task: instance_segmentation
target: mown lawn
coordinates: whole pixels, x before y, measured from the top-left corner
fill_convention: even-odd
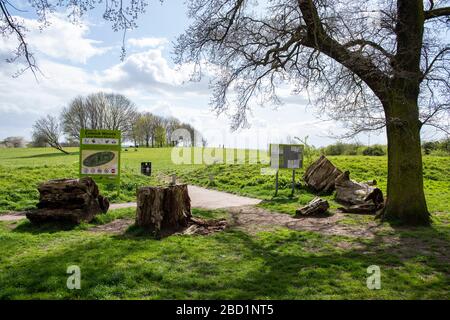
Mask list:
[[[100,185],[101,191],[113,202],[122,202],[135,201],[135,191],[138,186],[161,184],[161,180],[157,177],[159,173],[170,174],[176,173],[179,178],[186,182],[206,187],[264,199],[263,207],[287,213],[293,214],[297,207],[312,200],[315,196],[303,186],[299,186],[294,197],[290,197],[291,189],[291,171],[281,171],[279,196],[274,199],[274,176],[261,174],[261,169],[268,166],[260,164],[229,165],[225,164],[207,165],[175,165],[171,160],[171,149],[131,149],[122,153],[122,179],[120,193],[112,186]],[[78,177],[78,149],[72,148],[68,156],[48,148],[36,149],[0,149],[0,212],[33,208],[38,200],[37,184],[48,179],[71,177]],[[424,156],[424,179],[427,201],[431,212],[450,212],[450,157],[440,157]],[[387,157],[341,156],[328,157],[338,167],[343,170],[350,170],[352,178],[358,181],[377,180],[380,188],[386,192],[387,164]],[[153,161],[153,174],[151,178],[140,175],[140,164],[144,161]],[[339,205],[333,201],[334,195],[326,195],[323,197],[330,201],[333,209]],[[297,171],[297,182],[301,184],[302,169]],[[247,163],[249,157],[247,152]]]
[[[450,197],[449,158],[424,157],[425,186],[429,208],[433,212],[434,224],[429,228],[399,228],[385,223],[373,237],[358,237],[349,235],[330,235],[309,231],[297,231],[281,228],[255,234],[231,226],[227,231],[205,236],[177,235],[157,241],[132,227],[123,235],[91,232],[90,227],[105,224],[119,218],[134,218],[134,209],[115,210],[100,216],[90,225],[86,224],[73,228],[50,225],[34,226],[27,221],[15,222],[0,222],[0,299],[254,299],[449,299],[450,285]],[[170,159],[171,149],[132,149],[123,153],[123,176],[120,195],[110,186],[100,186],[102,191],[115,202],[134,201],[136,187],[151,184],[159,184],[157,173],[175,174],[185,182],[265,199],[261,206],[274,210],[292,214],[295,208],[315,197],[301,185],[290,199],[290,172],[281,172],[279,197],[273,198],[274,177],[261,175],[262,164],[246,165],[191,165],[175,166]],[[77,177],[78,149],[71,149],[72,155],[66,156],[49,149],[6,150],[0,151],[0,212],[28,209],[34,206],[38,197],[36,186],[39,182],[52,178]],[[376,178],[384,192],[386,184],[386,157],[329,157],[340,169],[352,171],[352,178],[362,181]],[[369,290],[366,285],[367,268],[375,264],[381,268],[381,290]],[[81,268],[81,290],[68,290],[66,269],[73,264]],[[351,228],[356,226],[365,227],[374,219],[370,216],[347,215],[339,223]],[[140,161],[153,161],[153,178],[139,175]],[[228,217],[227,212],[194,210],[194,214],[208,218]],[[334,208],[333,195],[327,195]],[[302,172],[298,172],[299,183]]]
[[[133,228],[122,236],[89,232],[90,225],[82,225],[74,229],[62,230],[54,226],[35,227],[26,221],[15,223],[0,222],[0,299],[285,299],[450,299],[449,248],[450,233],[448,216],[440,214],[432,228],[401,229],[397,230],[387,226],[381,234],[371,239],[342,236],[328,236],[313,232],[293,231],[286,229],[252,235],[233,229],[207,236],[173,236],[159,241],[139,234]],[[72,264],[81,268],[81,290],[68,290],[66,286],[67,277],[66,270]],[[368,275],[367,268],[375,264],[381,268],[381,290],[369,290],[366,285]],[[134,217],[133,209],[115,211],[102,217],[94,223],[98,225],[120,217]],[[225,214],[219,211],[209,212],[194,210],[195,215],[211,217],[221,217]],[[351,225],[366,222],[358,216],[350,216],[343,222]]]

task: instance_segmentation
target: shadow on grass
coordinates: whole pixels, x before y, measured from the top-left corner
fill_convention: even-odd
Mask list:
[[[59,232],[64,231],[72,231],[80,226],[76,224],[57,222],[45,223],[38,224],[34,224],[29,221],[24,221],[17,226],[12,232],[20,233],[39,234],[49,233],[50,234]]]
[[[389,235],[378,234],[372,239],[323,236],[319,233],[288,231],[261,234],[255,237],[240,231],[227,231],[206,237],[192,236],[174,236],[157,241],[145,230],[131,226],[124,236],[104,237],[91,237],[82,235],[75,241],[47,249],[31,259],[17,260],[0,274],[0,298],[37,297],[100,299],[124,298],[195,299],[290,299],[399,298],[419,299],[428,298],[444,299],[448,292],[445,277],[449,275],[448,261],[449,247],[449,235],[445,231],[446,226],[437,225],[431,228],[401,228],[394,230],[398,240],[394,242]],[[69,291],[64,287],[67,279],[66,268],[70,265],[80,265],[82,272],[82,290]],[[366,288],[367,268],[372,265],[380,266],[382,273],[382,290],[372,291]],[[55,226],[34,226],[25,223],[20,226],[19,232],[40,233],[52,231]],[[335,246],[341,241],[358,246],[342,248]],[[443,256],[436,256],[437,248]]]
[[[63,152],[60,152],[56,153],[46,153],[28,156],[14,157],[8,159],[24,159],[43,158],[50,158],[63,157],[70,156],[79,155],[79,152],[71,152],[68,154],[64,154]]]
[[[18,293],[25,296],[33,294],[49,295],[53,297],[97,299],[131,297],[135,298],[186,299],[192,298],[211,299],[285,299],[373,297],[396,298],[392,293],[408,292],[408,297],[441,297],[445,284],[434,284],[434,295],[426,282],[414,281],[402,278],[408,273],[408,266],[396,254],[380,253],[373,248],[376,243],[365,243],[364,247],[357,250],[345,250],[337,251],[330,248],[320,248],[323,239],[321,235],[303,232],[294,232],[275,234],[258,239],[241,232],[231,231],[208,237],[176,236],[158,241],[143,237],[121,239],[113,238],[98,238],[81,240],[68,246],[58,247],[34,258],[17,261],[13,268],[6,268],[0,282],[3,288],[0,297],[9,299]],[[374,292],[366,289],[367,269],[371,265],[378,265],[382,268],[385,291]],[[83,274],[82,289],[75,292],[65,289],[67,265],[80,265]],[[445,272],[445,266],[429,263],[430,272]],[[319,253],[305,248],[311,243],[315,244]],[[411,280],[422,275],[410,274]],[[129,230],[133,233],[138,230]]]

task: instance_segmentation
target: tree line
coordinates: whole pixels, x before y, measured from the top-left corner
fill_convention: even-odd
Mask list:
[[[65,153],[64,146],[77,146],[79,142],[81,129],[94,129],[121,130],[123,140],[131,142],[134,146],[159,147],[174,146],[181,142],[179,138],[171,137],[176,129],[184,129],[188,131],[191,137],[190,142],[183,141],[194,147],[194,136],[201,136],[200,132],[191,125],[183,122],[174,117],[163,117],[147,112],[139,112],[133,102],[125,96],[120,94],[99,92],[85,96],[79,96],[73,99],[62,111],[59,117],[48,115],[37,120],[33,126],[31,146],[36,147],[50,146]],[[63,137],[67,138],[66,143],[61,142]],[[206,139],[200,139],[205,146]]]

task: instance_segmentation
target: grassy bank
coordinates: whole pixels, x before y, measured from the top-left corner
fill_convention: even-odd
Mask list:
[[[432,228],[424,228],[395,230],[387,226],[382,233],[372,239],[343,236],[328,236],[319,233],[284,229],[252,235],[232,228],[228,231],[207,236],[174,236],[158,241],[146,236],[138,236],[130,231],[121,236],[89,232],[90,224],[63,231],[53,226],[34,227],[27,221],[16,223],[0,222],[0,299],[225,299],[448,299],[449,286],[448,259],[450,234],[448,217],[441,214]],[[72,264],[81,268],[81,290],[68,290],[66,286],[67,277],[66,270]],[[381,290],[369,290],[366,285],[367,267],[377,265],[381,270]],[[134,217],[134,211],[127,209],[108,214],[94,223],[97,225],[119,218]],[[342,222],[350,225],[367,223],[358,216],[350,216]],[[194,214],[209,217],[223,217],[224,212],[209,212],[194,210]]]
[[[112,186],[100,185],[102,192],[114,202],[135,201],[135,188],[145,185],[152,185],[162,183],[156,178],[159,173],[170,174],[174,173],[185,182],[249,196],[266,199],[262,206],[292,214],[296,207],[311,200],[315,196],[304,187],[297,188],[294,198],[289,197],[291,185],[291,171],[282,171],[280,175],[280,190],[279,197],[273,199],[274,189],[274,176],[261,175],[261,169],[268,166],[263,164],[241,165],[175,165],[171,160],[171,149],[142,149],[123,152],[122,161],[122,179],[120,193]],[[37,149],[1,149],[0,154],[0,213],[13,210],[22,210],[34,207],[38,199],[37,184],[48,179],[78,177],[78,148],[69,149],[71,155],[66,155],[48,148]],[[450,212],[450,157],[442,157],[424,156],[424,167],[425,190],[430,212]],[[381,189],[386,192],[387,164],[387,157],[341,156],[331,156],[331,161],[342,170],[351,170],[351,178],[361,181],[376,179]],[[140,164],[144,161],[153,161],[153,174],[151,178],[140,175]],[[333,195],[326,196],[334,208],[338,206],[333,200]],[[303,170],[297,170],[297,180],[300,184]]]

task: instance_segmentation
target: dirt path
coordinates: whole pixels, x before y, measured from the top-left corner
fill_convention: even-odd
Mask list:
[[[191,206],[194,208],[198,208],[211,210],[228,208],[254,205],[259,204],[262,200],[239,196],[232,194],[203,188],[195,186],[189,185],[189,193],[191,200]],[[15,221],[25,219],[25,212],[16,212],[8,214],[0,215],[0,221]],[[131,203],[111,204],[110,209],[111,210],[136,207],[136,203],[132,202]]]
[[[359,225],[350,225],[339,222],[347,215],[336,211],[332,216],[295,218],[291,215],[269,211],[262,208],[245,206],[238,208],[229,208],[232,220],[232,224],[237,228],[253,234],[262,231],[269,231],[277,228],[284,227],[295,230],[304,231],[316,231],[323,234],[351,236],[369,238],[373,237],[380,228],[379,223],[375,221]]]

